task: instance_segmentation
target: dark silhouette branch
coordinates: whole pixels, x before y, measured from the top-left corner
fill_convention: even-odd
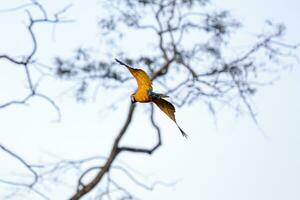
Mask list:
[[[123,126],[115,140],[113,144],[112,149],[105,163],[94,178],[87,184],[83,185],[70,199],[73,200],[77,200],[89,192],[99,183],[106,173],[110,168],[113,162],[117,156],[120,152],[118,149],[118,146],[121,139],[127,130],[129,126],[132,119],[135,108],[135,104],[131,104],[128,112],[127,117]]]
[[[32,175],[33,177],[33,181],[32,179],[31,183],[25,183],[17,182],[1,179],[0,178],[0,183],[8,185],[11,185],[15,187],[21,187],[26,188],[32,191],[44,199],[49,200],[49,198],[44,194],[35,188],[35,186],[38,182],[40,178],[40,175],[34,170],[34,166],[30,164],[24,159],[19,155],[15,153],[6,147],[4,145],[0,144],[0,149],[2,150],[11,156],[24,166]]]
[[[32,187],[36,184],[38,180],[38,176],[37,172],[33,169],[31,165],[26,162],[23,158],[10,150],[4,146],[0,144],[0,148],[7,153],[16,159],[28,169],[32,174],[34,178],[32,182],[26,186],[31,187]]]
[[[123,126],[115,140],[111,151],[109,156],[108,157],[106,162],[101,168],[98,173],[90,183],[83,185],[80,180],[80,184],[82,187],[69,199],[73,200],[77,200],[89,192],[101,181],[104,176],[109,170],[110,169],[113,162],[116,158],[119,153],[129,151],[127,152],[141,153],[145,153],[152,154],[161,144],[161,134],[160,129],[156,124],[154,121],[154,107],[152,103],[151,106],[151,115],[150,117],[152,125],[153,125],[157,132],[158,138],[158,143],[151,149],[143,149],[128,147],[119,147],[119,144],[122,138],[126,132],[131,122],[135,108],[135,104],[131,104],[129,108],[129,109],[126,120]],[[153,77],[152,75],[152,80],[156,79],[158,73],[154,73]],[[158,71],[165,67],[169,65],[169,61],[168,64],[163,65]]]
[[[152,103],[151,105],[151,111],[150,120],[154,128],[156,129],[157,135],[158,141],[157,139],[157,144],[155,144],[152,148],[148,149],[142,148],[137,148],[126,146],[120,147],[117,149],[121,152],[142,153],[145,153],[150,155],[156,151],[162,144],[161,136],[161,132],[159,126],[155,123],[154,118],[154,107]]]
[[[263,68],[256,60],[261,57],[261,53],[266,54],[267,61],[291,55],[285,52],[281,52],[282,48],[296,50],[300,45],[290,45],[279,40],[284,30],[284,26],[271,24],[272,30],[258,35],[255,42],[246,49],[239,51],[239,55],[233,54],[233,58],[226,57],[229,48],[224,48],[230,41],[230,34],[241,25],[232,17],[228,11],[207,12],[200,8],[207,5],[205,0],[197,1],[192,0],[186,1],[169,0],[147,1],[120,1],[113,0],[108,1],[114,10],[109,17],[105,15],[99,24],[107,32],[103,36],[118,33],[123,36],[128,33],[119,28],[121,24],[125,26],[127,30],[149,31],[154,36],[152,53],[145,55],[137,55],[134,59],[126,58],[128,49],[115,45],[109,53],[122,57],[126,62],[134,67],[147,67],[152,81],[162,85],[168,95],[172,95],[173,103],[179,107],[198,101],[202,101],[209,106],[210,110],[215,114],[214,105],[215,101],[234,108],[231,104],[233,98],[241,101],[255,121],[255,112],[248,98],[255,93],[256,87],[264,85],[256,80],[256,74],[262,72],[269,72],[270,67]],[[99,199],[112,197],[111,192],[122,192],[126,200],[135,198],[129,191],[114,180],[111,173],[113,169],[121,171],[136,184],[144,188],[152,190],[155,186],[149,186],[136,179],[127,169],[120,166],[115,166],[116,159],[121,152],[148,154],[152,155],[162,145],[161,130],[154,120],[154,109],[152,104],[150,120],[157,134],[157,142],[150,148],[136,147],[132,145],[120,146],[120,142],[125,135],[132,121],[135,105],[130,105],[124,124],[114,140],[108,157],[102,157],[103,163],[82,170],[82,164],[89,164],[95,158],[90,158],[76,161],[64,160],[54,164],[42,165],[28,165],[37,180],[30,184],[16,183],[0,179],[1,183],[35,189],[33,186],[40,180],[56,173],[72,169],[80,173],[77,183],[77,187],[71,199],[79,199],[90,192],[102,182],[108,183],[103,192],[99,195]],[[66,59],[55,57],[55,69],[44,64],[42,70],[47,70],[53,75],[64,80],[75,80],[76,84],[80,81],[76,94],[77,100],[83,100],[88,87],[91,82],[95,82],[104,88],[115,89],[120,87],[124,83],[132,78],[117,67],[110,56],[98,60],[92,57],[88,48],[80,48],[75,51],[75,56]],[[2,60],[23,68],[28,94],[18,100],[12,100],[0,105],[0,109],[19,104],[26,104],[34,97],[43,98],[58,112],[58,119],[61,118],[60,109],[53,99],[38,91],[39,82],[34,82],[32,67],[35,63],[42,66],[35,58],[39,50],[35,30],[38,24],[56,24],[64,22],[70,22],[70,20],[62,20],[62,14],[66,12],[70,4],[50,17],[42,5],[35,0],[29,5],[25,4],[8,10],[17,10],[26,8],[29,21],[26,28],[33,46],[29,53],[21,58],[15,58],[7,54],[0,55],[0,61]],[[186,44],[186,39],[194,34],[205,35],[201,40],[192,41],[192,45]],[[37,18],[32,15],[28,6],[34,6],[41,17]],[[84,180],[92,171],[97,173],[91,180]],[[17,159],[24,165],[23,161],[3,148],[2,149]],[[145,24],[141,13],[150,19]]]
[[[131,5],[124,3],[124,7],[128,6],[128,12],[121,10],[118,6],[114,6],[117,12],[115,15],[117,19],[123,19],[126,26],[135,29],[147,29],[154,32],[157,38],[156,50],[159,50],[159,55],[152,57],[141,57],[135,60],[127,59],[123,59],[130,65],[137,66],[140,61],[145,63],[148,67],[152,76],[151,80],[154,81],[160,77],[165,78],[169,73],[170,69],[175,69],[179,71],[184,68],[186,75],[186,79],[181,79],[177,85],[172,87],[163,84],[169,93],[173,94],[181,100],[175,105],[181,106],[191,103],[201,97],[206,104],[213,110],[211,101],[215,99],[224,102],[233,97],[227,94],[237,89],[237,94],[245,104],[250,113],[253,118],[255,117],[254,112],[247,99],[255,91],[252,87],[248,74],[252,73],[251,68],[257,68],[252,58],[258,51],[266,51],[272,40],[281,36],[284,28],[280,25],[276,27],[274,32],[263,34],[259,37],[259,41],[243,54],[229,62],[226,62],[226,58],[222,56],[220,46],[226,42],[226,38],[232,30],[239,27],[239,23],[230,17],[228,12],[224,11],[213,13],[204,13],[196,12],[192,9],[187,12],[181,13],[179,7],[182,5],[175,1],[159,1],[155,3],[149,2],[152,13],[154,23],[145,25],[134,17],[140,14],[134,10]],[[151,120],[152,124],[157,131],[158,139],[157,143],[151,148],[143,148],[131,146],[119,146],[119,143],[126,131],[127,126],[120,132],[115,140],[110,154],[106,163],[101,168],[98,173],[91,182],[84,186],[71,198],[72,200],[79,199],[84,195],[91,191],[103,178],[106,173],[112,168],[112,164],[119,153],[124,152],[148,154],[150,155],[158,149],[161,145],[160,129],[155,123],[153,119],[153,107],[152,105]],[[211,36],[206,43],[200,43],[189,49],[183,43],[184,37],[191,30],[202,33],[204,32]],[[206,54],[213,58],[212,67],[205,70],[197,66],[202,58],[202,54]],[[107,24],[100,22],[110,28],[118,26],[108,19]],[[203,24],[196,23],[192,20],[196,16],[203,20]],[[117,28],[112,28],[109,32],[117,32]],[[128,115],[130,117],[131,108]]]
[[[85,187],[85,186],[82,180],[89,172],[96,170],[102,169],[102,167],[93,167],[89,168],[85,171],[83,172],[79,178],[77,186],[77,190],[78,192],[81,188]]]
[[[33,28],[39,24],[46,23],[56,24],[59,23],[72,22],[69,20],[61,20],[59,16],[68,10],[66,9],[62,10],[55,14],[53,18],[49,18],[43,6],[35,0],[33,0],[31,5],[36,7],[43,14],[43,18],[33,18],[30,11],[26,10],[27,16],[28,14],[29,23],[27,26],[27,30],[31,38],[32,44],[32,49],[27,55],[23,56],[23,59],[21,60],[16,59],[11,56],[4,54],[0,56],[0,60],[3,59],[8,61],[19,66],[24,67],[26,80],[27,84],[29,88],[29,94],[21,100],[12,100],[8,102],[1,104],[0,108],[4,108],[16,104],[24,104],[28,101],[35,96],[39,96],[48,101],[57,111],[60,120],[60,112],[58,107],[54,101],[49,97],[44,94],[37,94],[36,90],[38,85],[38,84],[34,85],[33,80],[31,76],[31,69],[30,71],[31,65],[35,62],[33,59],[38,49],[37,39]],[[20,9],[28,6],[27,4],[16,8]]]
[[[4,109],[13,105],[24,105],[30,101],[34,97],[40,98],[50,103],[50,104],[56,111],[58,115],[58,122],[61,118],[60,108],[53,99],[48,96],[37,91],[39,84],[38,80],[35,84],[32,74],[32,68],[34,63],[36,62],[35,57],[37,53],[38,49],[37,35],[35,29],[40,24],[55,24],[69,22],[71,21],[67,20],[62,20],[61,16],[66,10],[61,11],[53,16],[48,17],[47,13],[43,6],[35,0],[31,0],[31,4],[24,4],[20,6],[10,9],[0,10],[0,12],[10,12],[22,9],[26,11],[29,23],[26,26],[26,30],[30,37],[32,48],[28,53],[22,56],[22,58],[16,58],[7,54],[0,54],[0,62],[4,61],[12,64],[16,66],[24,69],[24,75],[26,83],[28,90],[28,94],[24,97],[18,100],[11,100],[7,102],[0,104],[0,109]],[[10,150],[3,145],[0,145],[0,149],[8,154],[20,162],[24,166],[25,166],[32,175],[33,179],[30,183],[25,183],[0,179],[0,183],[22,188],[25,190],[31,191],[39,196],[44,199],[50,199],[36,188],[38,184],[42,178],[42,176],[37,169],[38,167],[27,162],[19,155]],[[33,17],[31,7],[35,9],[34,12],[41,12],[43,16],[39,17]]]
[[[121,171],[132,181],[137,185],[146,190],[147,190],[151,191],[155,189],[155,187],[159,185],[167,186],[170,187],[168,186],[173,186],[177,183],[176,182],[172,183],[167,183],[159,181],[154,182],[150,185],[148,185],[137,179],[136,179],[134,175],[132,174],[127,170],[123,167],[119,166],[114,166],[113,169],[116,169]]]

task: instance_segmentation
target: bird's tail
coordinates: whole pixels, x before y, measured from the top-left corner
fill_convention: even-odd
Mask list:
[[[130,66],[121,61],[116,58],[115,57],[115,61],[121,65],[125,66],[130,68]]]
[[[187,140],[189,136],[180,128],[182,127],[178,127],[180,126],[176,123],[178,122],[175,122],[181,133],[183,137],[187,138]]]

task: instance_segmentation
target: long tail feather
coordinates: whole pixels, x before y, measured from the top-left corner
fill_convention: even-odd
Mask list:
[[[187,140],[189,137],[180,127],[177,123],[176,124],[180,131],[183,137],[184,136]]]
[[[125,66],[130,68],[130,66],[119,60],[115,58],[115,61],[121,65]]]
[[[176,121],[175,114],[175,107],[169,102],[163,99],[159,98],[152,101],[167,115],[170,119],[174,121],[181,133],[185,138],[188,138],[188,136],[180,127],[177,123]]]

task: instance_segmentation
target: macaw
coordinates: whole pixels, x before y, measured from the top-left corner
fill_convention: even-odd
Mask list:
[[[142,103],[146,103],[153,102],[171,119],[173,120],[179,129],[183,136],[187,138],[188,136],[180,127],[177,123],[176,121],[175,114],[175,108],[171,103],[164,99],[165,98],[169,96],[162,94],[153,92],[152,83],[151,79],[150,78],[147,74],[146,72],[141,69],[139,69],[133,68],[128,65],[117,59],[115,59],[119,64],[125,66],[133,76],[135,79],[137,83],[138,87],[137,91],[131,95],[131,102],[134,103],[138,102]]]

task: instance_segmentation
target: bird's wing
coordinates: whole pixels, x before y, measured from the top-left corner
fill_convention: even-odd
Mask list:
[[[179,126],[176,121],[175,114],[175,107],[169,102],[163,99],[157,99],[153,101],[169,118],[173,120],[181,132],[183,136],[187,138],[188,136]]]
[[[150,78],[146,73],[146,72],[140,69],[136,69],[129,66],[121,61],[117,59],[115,59],[118,63],[126,67],[128,67],[127,68],[136,80],[138,86],[138,90],[146,90],[144,91],[152,90],[152,83]]]

